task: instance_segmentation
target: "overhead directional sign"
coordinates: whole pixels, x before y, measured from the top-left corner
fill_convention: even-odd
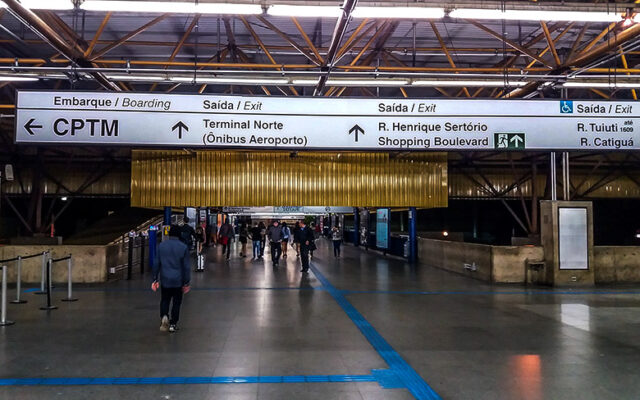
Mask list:
[[[17,99],[16,143],[114,145],[168,147],[253,148],[295,150],[320,150],[324,149],[429,151],[500,150],[510,151],[533,150],[629,150],[640,149],[640,106],[631,102],[548,100],[434,100],[219,96],[215,95],[173,95],[148,93],[46,92],[19,91]]]

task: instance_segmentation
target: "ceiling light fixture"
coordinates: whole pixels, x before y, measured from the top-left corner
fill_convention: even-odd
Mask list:
[[[307,6],[285,5],[271,5],[267,10],[268,15],[279,16],[302,17],[314,17],[339,18],[343,11],[338,6]]]
[[[10,82],[29,81],[37,81],[40,79],[37,77],[17,76],[6,75],[2,75],[1,77],[0,75],[0,81],[5,82]]]
[[[640,82],[578,82],[566,82],[562,84],[562,87],[569,88],[602,88],[613,89],[640,88]]]
[[[354,18],[396,18],[419,19],[437,19],[445,17],[445,12],[443,8],[417,7],[377,7],[357,6],[352,13]]]
[[[241,15],[262,14],[262,6],[258,4],[209,3],[154,1],[113,0],[87,0],[79,6],[81,9],[89,11],[142,12],[165,13],[175,13],[188,14],[192,13],[205,14],[234,14]]]
[[[628,27],[634,24],[635,23],[633,9],[631,8],[627,8],[625,14],[623,18],[623,27]]]
[[[409,85],[409,79],[328,79],[326,82],[326,86],[358,87],[381,87],[385,86],[396,87],[405,86]]]
[[[71,10],[75,7],[71,0],[23,0],[19,2],[25,7],[30,9],[47,10]],[[0,8],[7,8],[7,6],[4,2],[0,1]]]
[[[217,84],[240,85],[265,85],[269,86],[286,85],[290,83],[288,79],[284,78],[257,78],[235,77],[202,77],[184,76],[154,75],[107,75],[108,79],[116,81],[148,82],[165,83],[175,83]]]
[[[511,10],[489,9],[463,9],[452,10],[448,15],[453,18],[470,19],[509,20],[551,21],[601,22],[617,22],[621,20],[621,16],[615,13],[599,12],[565,11],[537,10]]]
[[[437,87],[503,87],[507,86],[514,87],[521,87],[526,85],[527,81],[515,81],[493,80],[413,80],[410,86]]]

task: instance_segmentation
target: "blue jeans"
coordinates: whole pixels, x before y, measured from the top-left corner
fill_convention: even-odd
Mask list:
[[[261,252],[261,241],[255,240],[252,243],[253,252],[253,256],[254,258],[258,258],[260,256]]]

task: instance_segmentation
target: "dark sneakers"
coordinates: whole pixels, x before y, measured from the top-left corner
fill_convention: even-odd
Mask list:
[[[171,324],[169,327],[169,332],[173,332],[172,333],[177,331],[178,329],[177,325],[175,324]]]

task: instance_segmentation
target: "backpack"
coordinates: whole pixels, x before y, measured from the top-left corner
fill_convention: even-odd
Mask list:
[[[188,225],[186,225],[182,227],[179,240],[188,246],[190,246],[192,241],[190,230],[188,229]]]

